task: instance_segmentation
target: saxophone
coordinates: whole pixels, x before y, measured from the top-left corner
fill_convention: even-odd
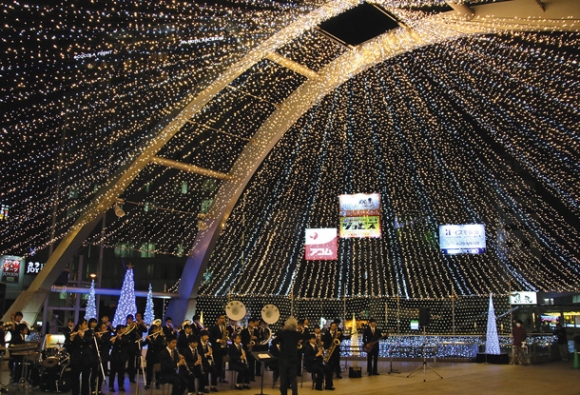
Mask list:
[[[228,335],[228,332],[227,327],[224,326],[223,328],[221,341],[220,344],[221,348],[223,348],[225,349],[227,345],[227,343],[230,339]]]
[[[340,331],[336,331],[329,349],[327,350],[326,354],[323,359],[323,363],[327,364],[332,356],[337,346],[339,346],[341,342],[339,336],[340,338],[341,333]]]

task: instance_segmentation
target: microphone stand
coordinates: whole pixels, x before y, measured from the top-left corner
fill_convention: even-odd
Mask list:
[[[102,362],[102,356],[101,358],[100,348],[98,343],[96,334],[94,334],[93,339],[97,353],[100,367],[101,373],[103,377],[103,381],[104,381],[106,385],[106,377],[104,369]],[[96,377],[96,389],[95,394],[98,395],[99,393],[99,379],[100,378]]]
[[[142,343],[142,338],[140,338],[135,342],[138,344],[139,348],[139,354],[140,368],[139,370],[138,368],[136,373],[137,375],[135,382],[136,380],[136,395],[138,395],[139,391],[139,385],[138,383],[140,370],[144,381],[144,385],[146,385],[146,377],[144,369],[144,362],[142,352],[141,341]]]

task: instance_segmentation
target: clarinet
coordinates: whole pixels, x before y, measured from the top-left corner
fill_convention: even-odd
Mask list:
[[[188,375],[193,375],[193,373],[190,369],[184,356],[180,354],[179,353],[177,349],[175,351],[179,359],[184,361],[185,362],[184,365],[188,373]]]

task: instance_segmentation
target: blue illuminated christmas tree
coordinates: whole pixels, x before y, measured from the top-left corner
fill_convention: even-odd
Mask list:
[[[133,265],[128,263],[125,276],[123,282],[120,296],[113,320],[113,327],[120,325],[124,325],[126,322],[126,317],[131,313],[134,317],[137,312],[135,292],[134,291],[135,287],[133,271]]]
[[[490,294],[488,314],[487,329],[486,354],[497,355],[501,354],[497,329],[496,319],[492,297],[492,294]]]
[[[91,285],[91,287],[89,295],[85,313],[85,319],[88,320],[92,318],[97,318],[96,304],[95,297],[95,287],[94,280],[92,280]]]
[[[146,303],[144,318],[145,323],[150,324],[155,320],[153,299],[152,288],[151,284],[150,283],[149,286]]]

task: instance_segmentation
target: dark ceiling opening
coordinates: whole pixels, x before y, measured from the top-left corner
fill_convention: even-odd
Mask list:
[[[323,31],[335,37],[349,45],[355,46],[365,42],[386,32],[395,29],[399,27],[396,17],[378,6],[370,4],[365,2],[358,6],[334,17],[322,23],[320,27]]]

